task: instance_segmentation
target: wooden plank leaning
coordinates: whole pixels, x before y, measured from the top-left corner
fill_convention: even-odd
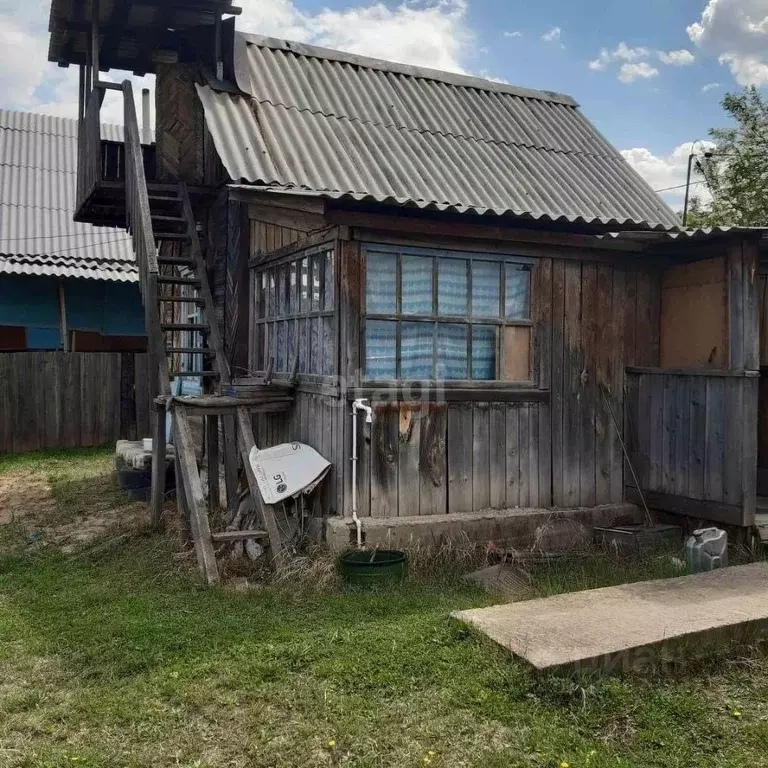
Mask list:
[[[237,412],[237,423],[238,441],[247,479],[255,507],[261,514],[265,529],[269,535],[269,540],[275,565],[279,567],[284,563],[286,556],[277,524],[271,505],[264,504],[258,484],[249,459],[249,454],[255,443],[250,415],[246,407],[238,407]]]
[[[176,405],[173,412],[177,458],[183,486],[184,495],[189,511],[192,532],[199,569],[209,585],[220,581],[215,555],[205,500],[186,412],[183,407]]]

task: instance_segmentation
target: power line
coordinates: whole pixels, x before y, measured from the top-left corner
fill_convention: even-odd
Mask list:
[[[704,180],[698,180],[700,181],[691,182],[690,185],[684,183],[682,184],[665,188],[652,190],[657,193],[679,189],[684,188],[687,186],[692,186],[705,183],[707,182]]]
[[[10,238],[0,237],[0,242],[15,242],[33,240],[44,240],[60,238],[77,237],[81,237],[85,236],[85,233],[79,233],[75,233],[57,234]],[[126,234],[122,239],[113,240],[112,242],[120,242],[123,240],[131,240],[130,235]]]
[[[53,249],[54,252],[50,254],[39,254],[42,255],[53,256],[72,251],[84,250],[102,245],[119,242],[124,242],[122,241],[109,240],[100,242],[88,244],[86,245],[74,246],[70,248],[62,249]],[[26,255],[24,254],[8,254],[11,255]],[[0,251],[2,244],[3,241],[0,241]]]

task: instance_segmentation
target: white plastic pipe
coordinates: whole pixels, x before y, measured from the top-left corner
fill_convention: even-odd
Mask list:
[[[352,512],[352,517],[356,526],[357,544],[358,549],[362,548],[362,523],[358,515],[357,480],[357,466],[358,462],[357,441],[357,414],[358,410],[364,410],[366,413],[366,423],[372,423],[372,408],[365,404],[365,399],[355,399],[352,405]]]

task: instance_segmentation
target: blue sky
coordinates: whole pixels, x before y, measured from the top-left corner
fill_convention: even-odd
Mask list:
[[[551,0],[238,0],[244,11],[237,21],[238,29],[419,65],[502,79],[516,85],[566,92],[580,103],[586,115],[656,189],[684,183],[689,141],[706,138],[708,129],[725,123],[720,103],[724,94],[750,84],[768,89],[768,0]],[[48,0],[0,0],[0,107],[74,116],[77,104],[75,69],[63,70],[46,61]],[[120,105],[116,99],[105,104],[104,121],[120,121]],[[679,207],[682,190],[664,193],[669,202]],[[151,78],[135,84],[152,86]]]

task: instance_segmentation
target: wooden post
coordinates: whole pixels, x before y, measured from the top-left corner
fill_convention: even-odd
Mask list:
[[[235,415],[226,414],[221,417],[223,444],[223,456],[224,464],[227,518],[228,523],[234,518],[237,512],[239,494],[237,436]]]
[[[100,45],[99,34],[100,10],[100,5],[98,0],[93,0],[92,7],[91,32],[91,53],[92,81],[95,86],[99,81],[99,49]]]
[[[150,92],[148,88],[144,88],[142,91],[142,141],[147,144],[151,144],[150,116]]]
[[[153,526],[159,529],[163,529],[165,522],[163,512],[165,495],[166,453],[166,412],[165,399],[157,398],[152,403],[153,422],[152,427],[152,460],[151,493],[151,521]]]
[[[255,445],[250,414],[246,407],[241,406],[237,408],[238,435],[240,444],[240,448],[245,470],[255,509],[261,512],[261,516],[268,534],[273,558],[278,567],[283,564],[285,556],[279,529],[276,522],[273,511],[270,505],[264,504],[249,458],[250,451]]]
[[[215,513],[220,507],[220,488],[219,463],[218,418],[216,414],[205,415],[205,428],[206,456],[208,480],[208,507],[209,513]]]
[[[208,584],[214,584],[220,581],[203,492],[192,439],[189,428],[186,410],[177,404],[174,408],[174,427],[176,455],[181,475],[184,502],[188,510],[199,568]],[[179,483],[177,479],[177,496]]]
[[[66,304],[64,285],[64,282],[61,278],[58,282],[58,292],[60,316],[60,330],[62,347],[62,351],[67,352],[69,351],[68,329],[67,325]]]

